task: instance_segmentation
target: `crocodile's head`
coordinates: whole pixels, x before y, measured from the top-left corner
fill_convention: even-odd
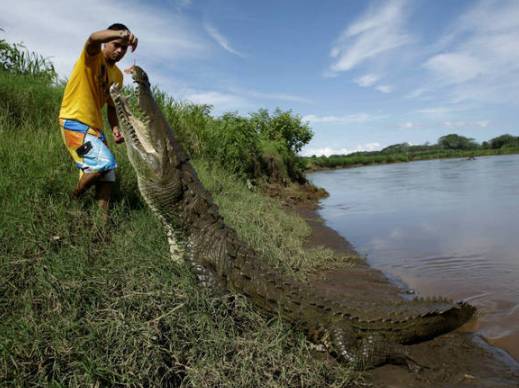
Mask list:
[[[166,181],[171,181],[177,167],[186,159],[178,144],[175,140],[173,132],[163,115],[153,96],[147,74],[139,66],[134,66],[129,70],[136,85],[137,104],[133,112],[127,99],[115,84],[110,87],[110,94],[115,106],[120,126],[124,135],[130,161],[135,170],[140,183],[149,184],[155,184]]]

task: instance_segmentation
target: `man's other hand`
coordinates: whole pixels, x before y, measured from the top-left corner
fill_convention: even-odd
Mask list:
[[[123,30],[121,31],[120,32],[120,36],[124,43],[127,43],[131,48],[133,53],[136,49],[138,44],[138,39],[134,34],[127,30]]]
[[[114,137],[115,143],[119,144],[124,142],[124,137],[122,133],[119,129],[120,128],[114,127],[112,131]]]

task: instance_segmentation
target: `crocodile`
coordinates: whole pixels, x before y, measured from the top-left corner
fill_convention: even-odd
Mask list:
[[[477,309],[471,305],[461,301],[454,302],[443,298],[406,300],[373,303],[357,300],[334,300],[303,283],[274,269],[252,249],[240,240],[235,230],[226,224],[210,194],[201,183],[187,155],[154,98],[148,77],[142,68],[134,66],[129,70],[136,86],[137,103],[131,104],[120,88],[112,84],[110,92],[126,142],[128,157],[136,173],[140,193],[153,212],[162,220],[166,231],[172,259],[189,264],[202,283],[217,286],[231,292],[244,295],[255,305],[266,312],[280,317],[303,331],[311,341],[326,349],[337,359],[357,369],[367,369],[386,363],[404,364],[412,368],[418,367],[407,355],[404,346],[430,339],[458,328],[472,317]]]

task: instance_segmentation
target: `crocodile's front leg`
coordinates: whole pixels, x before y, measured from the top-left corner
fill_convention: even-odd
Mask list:
[[[329,349],[330,353],[336,356],[339,360],[351,365],[356,369],[355,365],[357,361],[357,356],[355,350],[357,346],[355,335],[353,331],[348,329],[344,329],[339,327],[335,327],[329,330],[330,341],[327,345]]]
[[[357,362],[357,369],[368,369],[387,364],[401,365],[406,366],[411,372],[418,372],[425,367],[423,367],[410,357],[405,346],[388,341],[384,336],[374,333],[368,335],[362,339],[359,348]]]
[[[374,334],[368,334],[361,339],[358,339],[352,329],[336,328],[330,329],[331,351],[339,360],[351,365],[356,370],[367,370],[384,364],[405,365],[410,371],[417,372],[424,368],[409,356],[404,346],[388,342],[382,335]]]

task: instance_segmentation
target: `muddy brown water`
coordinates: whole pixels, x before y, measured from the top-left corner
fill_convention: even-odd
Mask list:
[[[469,301],[479,308],[478,320],[471,329],[482,335],[488,342],[506,350],[514,359],[519,360],[519,155],[478,158],[474,160],[457,159],[428,161],[317,172],[308,176],[313,183],[326,189],[331,196],[321,201],[320,215],[328,225],[350,241],[358,252],[366,256],[369,265],[381,270],[392,280],[422,296],[440,295]]]

